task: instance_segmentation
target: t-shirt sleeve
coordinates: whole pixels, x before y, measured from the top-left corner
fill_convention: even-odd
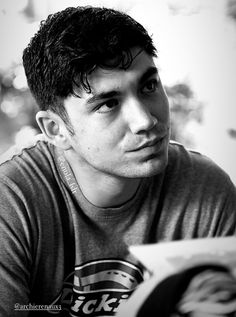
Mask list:
[[[225,171],[209,159],[207,158],[203,158],[205,164],[203,165],[195,178],[200,180],[196,183],[194,193],[197,192],[197,197],[199,197],[199,205],[201,209],[201,214],[200,221],[201,219],[202,233],[205,229],[205,233],[201,235],[203,236],[225,236],[236,235],[236,189],[230,178]]]
[[[194,151],[189,151],[180,145],[171,145],[169,156],[169,164],[166,175],[164,191],[165,197],[163,204],[165,211],[160,221],[165,235],[169,239],[184,239],[227,236],[236,235],[236,189],[230,178],[225,171],[209,158],[201,154]]]
[[[225,180],[222,185],[222,200],[221,202],[222,210],[219,216],[219,221],[218,223],[216,235],[221,236],[236,235],[236,189],[234,185],[231,181],[230,179],[226,174]]]
[[[17,194],[17,188],[14,188],[14,184],[5,184],[2,178],[0,184],[0,286],[0,316],[8,317],[19,316],[19,305],[25,305],[29,303],[30,285],[30,270],[32,263],[31,255],[33,251],[31,247],[31,234],[27,217],[27,211],[24,202],[24,198]],[[20,311],[20,316],[26,316],[28,315],[27,311]]]

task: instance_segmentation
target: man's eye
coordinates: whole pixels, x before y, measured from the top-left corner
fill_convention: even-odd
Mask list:
[[[109,100],[108,100],[101,104],[97,107],[97,112],[100,113],[104,113],[113,111],[119,104],[119,101],[116,99],[111,99]]]
[[[151,79],[153,80],[149,80],[142,88],[142,92],[145,93],[151,93],[156,91],[158,87],[158,81],[155,79]]]

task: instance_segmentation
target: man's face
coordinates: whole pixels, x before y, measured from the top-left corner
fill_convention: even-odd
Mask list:
[[[89,172],[101,173],[120,177],[131,178],[148,177],[162,172],[167,163],[167,154],[169,138],[169,107],[167,98],[162,86],[153,58],[143,51],[137,54],[140,50],[132,49],[133,56],[137,55],[130,67],[126,70],[118,69],[107,69],[97,68],[88,78],[91,89],[91,93],[79,91],[81,98],[71,97],[65,100],[65,107],[74,130],[74,135],[70,137],[70,141],[76,162],[80,167],[85,169]]]

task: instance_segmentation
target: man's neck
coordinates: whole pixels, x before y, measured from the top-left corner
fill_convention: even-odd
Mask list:
[[[141,181],[140,179],[133,178],[126,178],[118,177],[106,174],[96,170],[84,165],[81,166],[78,161],[74,159],[73,155],[71,155],[67,152],[65,152],[65,156],[71,168],[83,194],[89,202],[98,207],[104,208],[111,207],[116,207],[121,205],[125,203],[131,199],[135,194],[138,188]]]

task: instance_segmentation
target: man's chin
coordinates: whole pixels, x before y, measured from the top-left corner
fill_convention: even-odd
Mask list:
[[[168,164],[160,164],[157,166],[153,166],[149,168],[146,168],[146,169],[141,177],[150,177],[163,173],[167,165]]]
[[[150,177],[163,173],[167,165],[168,160],[167,159],[165,160],[161,160],[163,161],[156,160],[144,162],[143,163],[136,166],[131,170],[127,171],[126,177],[129,178],[141,178]]]

